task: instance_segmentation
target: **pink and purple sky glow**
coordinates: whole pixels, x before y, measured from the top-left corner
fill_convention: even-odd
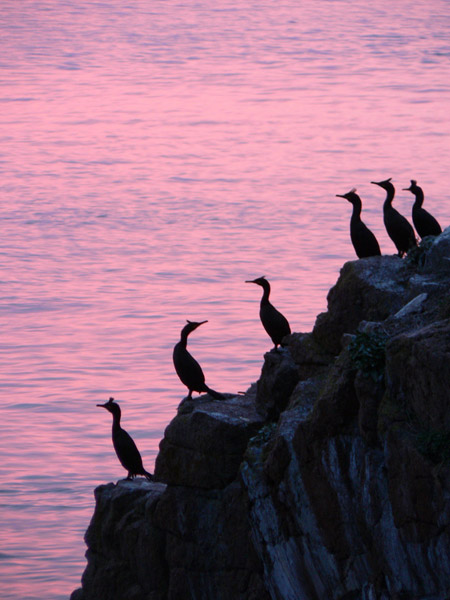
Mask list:
[[[185,392],[173,369],[171,353],[186,319],[209,321],[190,336],[189,349],[203,366],[209,386],[224,392],[245,391],[259,376],[264,353],[273,347],[258,319],[260,289],[243,282],[264,274],[272,283],[272,302],[287,316],[294,331],[311,331],[316,315],[326,309],[326,296],[345,261],[356,259],[349,235],[350,204],[335,196],[356,187],[363,201],[363,220],[373,230],[385,255],[396,252],[384,229],[382,215],[383,191],[369,182],[392,177],[397,189],[395,207],[411,219],[412,194],[400,190],[416,179],[425,191],[425,205],[445,227],[449,224],[450,106],[450,14],[446,0],[407,2],[347,0],[180,2],[173,1],[3,0],[0,21],[2,48],[0,75],[1,302],[0,306],[1,354],[0,578],[3,600],[62,600],[78,585],[85,564],[83,535],[94,508],[93,488],[126,475],[114,454],[110,437],[111,417],[95,405],[113,395],[123,407],[123,425],[137,441],[147,469],[152,471],[160,440]]]

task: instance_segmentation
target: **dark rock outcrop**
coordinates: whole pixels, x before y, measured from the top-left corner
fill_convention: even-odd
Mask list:
[[[153,523],[152,516],[158,501],[166,488],[165,484],[155,483],[150,484],[144,479],[130,482],[125,480],[118,483],[99,486],[95,491],[96,507],[93,517],[85,536],[85,540],[88,548],[86,555],[88,563],[82,578],[83,589],[72,593],[72,600],[117,598],[123,600],[138,600],[142,598],[161,600],[166,597],[167,579],[164,557],[164,534]]]
[[[313,336],[321,346],[334,354],[338,354],[341,349],[341,339],[343,334],[355,331],[362,320],[373,321],[382,321],[405,305],[409,298],[407,286],[412,273],[412,267],[396,256],[377,256],[346,263],[341,271],[340,278],[334,287],[328,292],[328,312],[318,315],[313,331]]]
[[[230,396],[226,401],[211,401],[207,396],[183,404],[162,439],[155,473],[163,483],[134,482],[104,485],[96,489],[96,511],[86,535],[88,564],[79,590],[73,593],[71,600],[446,600],[450,598],[450,306],[450,228],[437,238],[427,239],[404,262],[397,257],[375,257],[347,263],[329,297],[328,312],[318,317],[313,333],[288,335],[284,350],[266,354],[260,380],[245,396]]]
[[[264,363],[259,381],[257,383],[256,406],[258,411],[265,419],[273,421],[278,419],[281,412],[285,410],[289,398],[299,379],[297,366],[294,361],[289,351],[282,349],[269,352],[264,357]]]
[[[255,399],[252,393],[242,397],[230,398],[225,401],[213,401],[209,396],[184,402],[179,409],[178,415],[167,427],[160,448],[155,467],[155,478],[169,484],[208,489],[222,489],[236,478],[241,460],[249,440],[264,424],[263,418],[256,412]]]
[[[392,395],[398,402],[408,406],[411,416],[428,429],[438,431],[450,431],[450,412],[449,408],[450,386],[450,319],[446,319],[394,337],[387,346],[387,370],[386,374]]]

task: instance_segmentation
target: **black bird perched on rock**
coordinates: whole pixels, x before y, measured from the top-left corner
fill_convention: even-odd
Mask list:
[[[206,386],[204,374],[200,365],[187,350],[187,339],[189,334],[201,325],[208,321],[198,322],[192,322],[188,320],[181,332],[181,339],[175,346],[173,352],[173,361],[175,369],[181,381],[189,389],[188,399],[192,399],[192,391],[200,392],[205,392],[216,399],[224,399],[224,395]]]
[[[263,276],[253,280],[248,280],[245,282],[257,284],[263,288],[263,295],[260,304],[260,317],[262,324],[275,346],[275,350],[280,345],[283,338],[291,333],[291,329],[287,320],[269,301],[270,290],[271,290],[268,280]]]
[[[353,206],[353,210],[350,222],[350,232],[352,244],[359,259],[373,256],[381,255],[379,244],[375,236],[362,221],[361,218],[362,203],[358,194],[356,194],[356,188],[354,188],[347,193],[343,195],[336,194],[337,197],[346,198]]]
[[[427,211],[422,206],[424,199],[424,194],[422,188],[418,186],[416,180],[411,180],[411,184],[409,188],[404,188],[405,191],[409,191],[415,195],[415,201],[412,208],[412,217],[415,228],[421,238],[431,235],[436,236],[443,232],[437,220]]]
[[[392,205],[395,193],[395,189],[390,178],[384,181],[376,182],[372,181],[371,183],[380,186],[386,191],[387,195],[383,207],[384,222],[388,235],[394,243],[398,251],[398,255],[402,257],[417,244],[413,228],[404,216],[401,215]]]
[[[98,404],[97,406],[102,407],[109,411],[113,415],[112,436],[112,442],[118,458],[123,467],[128,471],[128,475],[126,479],[130,480],[137,475],[144,475],[150,482],[154,477],[144,469],[140,453],[131,437],[120,425],[121,411],[119,404],[115,403],[113,398],[109,398],[108,402],[104,404]]]

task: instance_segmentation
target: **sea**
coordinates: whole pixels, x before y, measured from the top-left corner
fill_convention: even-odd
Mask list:
[[[405,190],[413,178],[425,189],[425,206],[445,227],[450,224],[450,5],[448,0],[295,0],[38,0],[1,0],[0,15],[0,593],[2,600],[64,600],[78,587],[85,564],[83,536],[94,510],[94,487],[125,477],[111,444],[111,415],[95,405],[113,396],[122,407],[122,425],[135,439],[147,469],[152,472],[160,441],[186,391],[173,370],[172,351],[186,320],[207,321],[189,337],[189,349],[203,367],[208,385],[222,392],[243,392],[259,377],[265,353],[273,347],[258,318],[261,289],[244,281],[265,275],[272,285],[271,299],[297,332],[311,331],[318,313],[326,310],[328,293],[345,262],[356,259],[349,235],[351,204],[335,196],[356,187],[363,201],[363,219],[376,235],[384,254],[396,253],[382,222],[383,190],[369,182],[391,178],[397,190],[394,206],[411,220],[412,194]]]

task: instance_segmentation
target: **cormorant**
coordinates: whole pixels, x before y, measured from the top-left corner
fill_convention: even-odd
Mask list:
[[[397,210],[393,208],[392,203],[395,194],[395,190],[394,186],[391,182],[391,178],[380,182],[370,182],[385,189],[387,194],[383,207],[384,222],[388,235],[394,243],[398,251],[398,255],[402,257],[411,249],[417,245],[414,231],[412,227],[405,217],[400,214]]]
[[[436,236],[443,232],[442,231],[441,227],[436,219],[422,207],[424,199],[424,194],[422,188],[418,186],[416,180],[411,180],[411,184],[409,188],[404,188],[405,191],[409,191],[415,195],[415,201],[412,208],[412,217],[415,228],[421,238],[431,235]]]
[[[291,333],[291,329],[287,320],[269,301],[270,289],[270,285],[267,279],[263,276],[253,280],[248,280],[245,282],[257,284],[263,288],[263,295],[260,304],[260,318],[263,326],[275,345],[274,348],[277,349],[283,338]]]
[[[123,467],[128,471],[128,475],[126,479],[130,480],[137,475],[144,475],[149,481],[153,480],[153,476],[144,469],[141,456],[137,448],[135,443],[131,437],[120,425],[121,411],[119,404],[115,403],[113,398],[109,398],[108,402],[104,404],[97,404],[97,406],[102,407],[109,411],[113,415],[112,436],[112,442],[118,458]]]
[[[356,188],[355,188],[343,195],[336,194],[337,197],[346,198],[353,206],[353,210],[350,222],[350,233],[352,243],[358,258],[363,258],[381,255],[379,244],[375,236],[361,220],[361,213],[362,205],[361,200],[358,194],[356,194]]]
[[[224,399],[224,395],[206,386],[204,374],[200,365],[187,350],[187,341],[188,335],[198,327],[208,321],[198,322],[192,322],[188,320],[181,332],[181,339],[175,346],[173,352],[173,361],[175,369],[181,381],[189,389],[188,399],[192,399],[192,391],[200,392],[205,392],[216,399]]]

